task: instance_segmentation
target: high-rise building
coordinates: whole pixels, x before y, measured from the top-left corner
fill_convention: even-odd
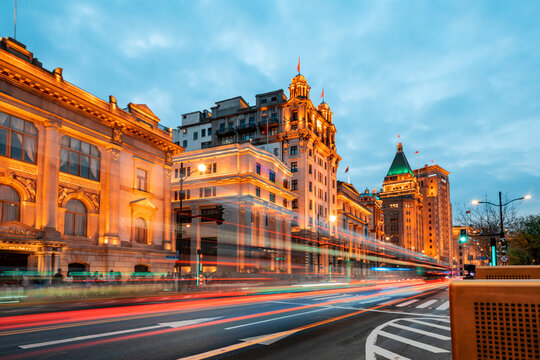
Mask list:
[[[386,237],[394,244],[420,253],[424,246],[423,235],[423,199],[417,179],[412,170],[403,151],[402,143],[398,143],[397,147],[397,151],[392,163],[383,183],[383,189],[379,196],[383,204],[385,231]]]
[[[328,262],[321,260],[319,244],[336,232],[336,224],[331,222],[337,215],[337,193],[336,174],[340,158],[336,151],[335,138],[336,129],[332,120],[332,113],[328,105],[324,101],[315,108],[309,96],[310,88],[304,76],[299,74],[293,78],[289,87],[289,98],[280,90],[256,95],[256,104],[252,107],[241,96],[217,102],[210,113],[200,112],[182,115],[182,126],[174,130],[174,137],[177,142],[191,150],[235,143],[250,142],[254,145],[269,152],[285,163],[292,173],[291,188],[297,198],[291,203],[295,214],[292,226],[293,240],[297,245],[292,260],[303,265],[296,271],[313,273],[328,272]],[[205,139],[201,141],[201,133],[205,129]],[[210,136],[207,131],[211,124]]]
[[[425,254],[437,259],[444,261],[451,262],[455,251],[452,246],[452,212],[450,200],[450,195],[449,172],[437,165],[426,165],[422,168],[414,170],[423,200],[423,226],[424,240],[423,249]]]

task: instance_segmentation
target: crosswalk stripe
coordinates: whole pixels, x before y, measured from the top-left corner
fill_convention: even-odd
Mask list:
[[[403,307],[411,304],[418,301],[418,299],[413,299],[408,301],[407,301],[403,303],[401,303],[395,306],[398,307]]]
[[[425,308],[433,304],[434,303],[438,301],[436,300],[431,300],[427,301],[415,307],[418,308]]]
[[[388,359],[410,360],[412,359],[410,359],[397,354],[375,345],[374,347],[373,345],[373,352],[374,354],[382,356]]]
[[[407,338],[397,335],[385,332],[386,331],[380,331],[378,334],[379,336],[383,336],[400,342],[420,348],[429,351],[433,353],[447,353],[450,351],[420,342]]]
[[[403,325],[396,323],[392,323],[388,325],[391,326],[405,330],[432,337],[442,340],[451,340],[451,338],[450,337],[431,332],[426,331],[419,329]]]
[[[420,324],[437,328],[450,331],[450,327],[435,324],[418,320],[414,319],[405,319],[403,320]],[[436,321],[441,321],[438,319],[436,319]]]
[[[449,301],[447,301],[441,305],[434,310],[445,310],[449,308]]]
[[[344,294],[340,295],[337,295],[325,296],[317,298],[313,298],[313,300],[332,300],[336,299],[351,296],[349,295]]]

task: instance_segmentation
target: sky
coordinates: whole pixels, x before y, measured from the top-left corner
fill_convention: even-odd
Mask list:
[[[533,199],[517,203],[519,215],[540,214],[540,40],[540,1],[409,1],[316,1],[310,0],[238,1],[46,0],[18,0],[16,39],[27,46],[48,70],[62,67],[65,80],[107,101],[113,94],[122,108],[131,102],[147,104],[166,127],[181,126],[181,114],[210,108],[217,101],[240,95],[253,106],[257,94],[279,89],[287,90],[300,57],[301,71],[311,87],[311,100],[317,106],[323,86],[326,100],[333,112],[338,153],[342,158],[337,179],[347,181],[345,170],[348,165],[351,183],[359,190],[380,188],[401,140],[411,167],[416,168],[432,161],[450,172],[451,200],[455,217],[471,207],[470,201],[475,198],[498,202],[499,190],[511,200],[530,193]],[[0,5],[0,36],[14,37],[14,0],[1,0]]]

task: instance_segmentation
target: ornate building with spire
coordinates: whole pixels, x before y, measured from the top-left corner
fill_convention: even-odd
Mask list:
[[[340,158],[336,151],[335,136],[336,131],[330,108],[324,101],[315,107],[310,99],[310,87],[303,75],[299,74],[292,78],[289,88],[289,98],[285,95],[283,89],[256,95],[256,103],[252,107],[241,96],[217,102],[211,111],[193,112],[182,115],[182,125],[173,131],[173,140],[189,151],[235,143],[248,142],[268,152],[288,167],[293,175],[289,187],[297,197],[290,205],[295,214],[292,225],[293,257],[293,270],[297,272],[318,273],[328,273],[329,264],[335,262],[335,257],[330,255],[335,244],[331,239],[337,232],[337,192],[336,175]]]
[[[386,237],[394,244],[417,252],[421,252],[424,246],[423,231],[423,199],[417,179],[412,170],[403,151],[403,145],[398,142],[396,154],[383,183],[383,189],[379,196],[382,201],[383,206],[385,230]]]

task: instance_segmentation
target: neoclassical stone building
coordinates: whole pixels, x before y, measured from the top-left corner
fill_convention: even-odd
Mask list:
[[[63,80],[61,67],[48,72],[24,45],[10,38],[0,38],[0,271],[14,268],[33,270],[49,273],[60,267],[65,273],[69,270],[107,272],[111,270],[129,273],[136,271],[166,272],[173,268],[166,256],[175,254],[172,239],[170,196],[172,158],[183,150],[173,143],[171,131],[161,126],[158,119],[146,106],[130,103],[125,111],[119,108],[113,95],[106,102]]]

